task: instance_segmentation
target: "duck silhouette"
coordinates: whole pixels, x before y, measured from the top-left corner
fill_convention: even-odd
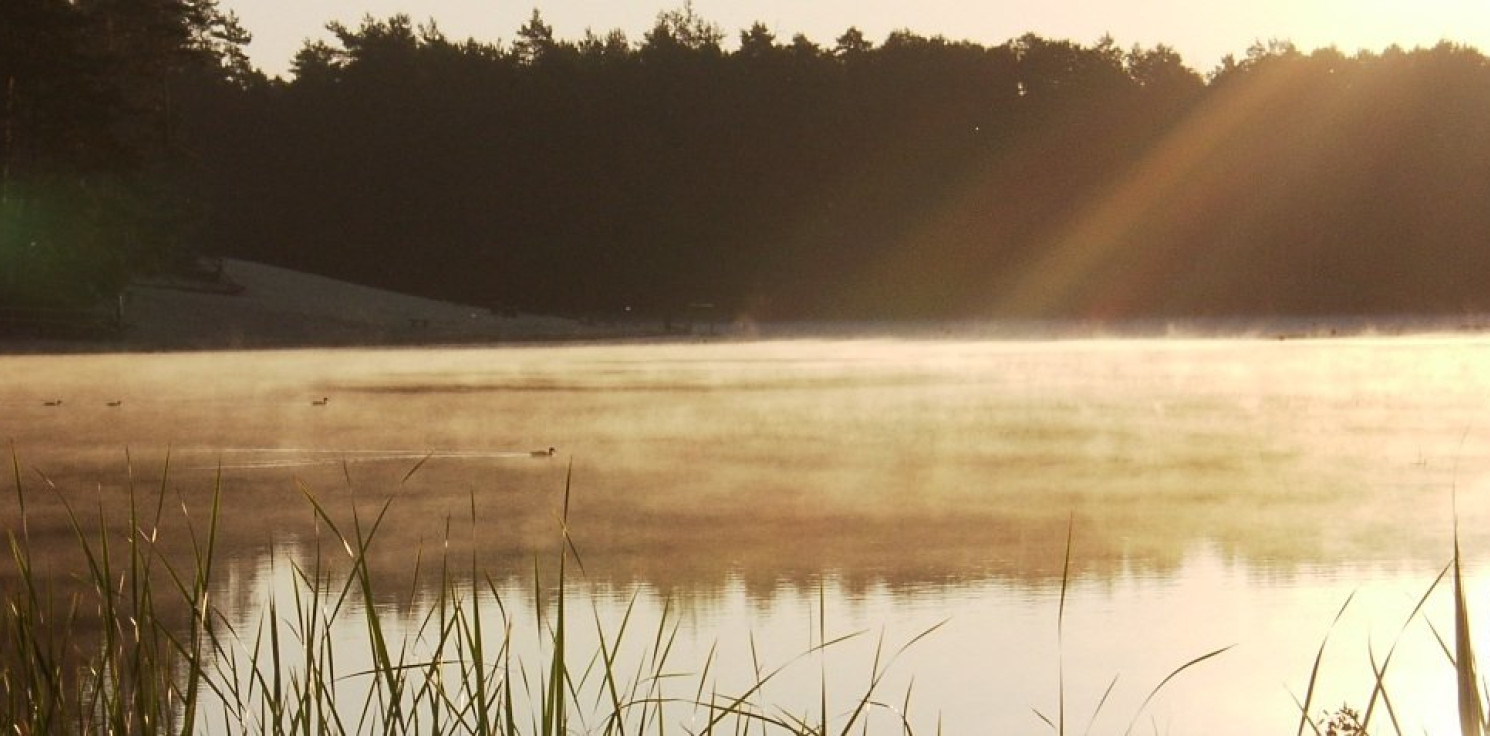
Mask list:
[[[115,400],[109,401],[106,405],[110,407],[118,407],[122,405],[122,400]]]
[[[59,399],[54,400],[48,400],[44,402],[44,406],[53,407],[61,406],[63,402]]]
[[[325,406],[329,402],[329,398],[324,397],[312,401],[311,404],[317,406]]]
[[[556,448],[550,447],[545,450],[535,450],[528,453],[532,457],[548,457],[553,456],[556,452]]]

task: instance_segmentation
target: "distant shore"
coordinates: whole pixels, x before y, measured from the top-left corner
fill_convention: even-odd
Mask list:
[[[155,279],[131,284],[120,300],[117,329],[78,336],[31,335],[0,338],[0,353],[151,352],[312,347],[483,344],[612,338],[627,333],[612,326],[592,325],[561,317],[526,314],[497,314],[491,310],[401,294],[268,265],[225,258],[213,280]]]
[[[1012,339],[1253,337],[1263,339],[1294,339],[1429,333],[1481,333],[1490,327],[1490,315],[1434,315],[1380,318],[1353,316],[1305,318],[1149,319],[1117,323],[1023,320],[899,321],[809,321],[758,323],[719,316],[669,323],[641,320],[593,321],[523,313],[500,314],[487,309],[412,296],[248,261],[223,259],[214,281],[152,280],[133,284],[123,296],[118,311],[119,329],[87,336],[0,336],[0,354],[144,352],[331,347],[484,345],[631,340],[817,338]]]

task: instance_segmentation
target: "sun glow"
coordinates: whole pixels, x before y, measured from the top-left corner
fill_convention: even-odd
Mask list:
[[[1022,5],[1016,13],[999,6],[953,0],[931,0],[912,4],[879,0],[813,2],[698,0],[692,4],[702,16],[721,25],[731,43],[738,32],[759,20],[785,40],[798,32],[827,47],[851,25],[876,42],[898,28],[995,45],[1028,32],[1089,43],[1108,33],[1123,45],[1164,43],[1177,49],[1194,69],[1207,72],[1226,54],[1242,55],[1253,41],[1290,39],[1306,51],[1333,45],[1350,54],[1361,48],[1376,51],[1394,45],[1411,48],[1448,40],[1484,47],[1490,46],[1490,4],[1479,0],[1424,0],[1408,3],[1386,0],[1274,0],[1225,4],[1185,2],[1181,0],[1070,0]],[[255,61],[271,75],[288,73],[289,59],[305,38],[325,38],[324,24],[331,19],[353,24],[365,13],[381,18],[400,11],[421,22],[433,18],[451,38],[487,40],[510,39],[536,5],[561,38],[580,38],[588,27],[599,34],[616,27],[638,42],[659,11],[681,4],[662,0],[631,0],[602,4],[565,0],[493,6],[480,0],[321,0],[312,4],[282,0],[224,0],[223,8],[237,12],[257,39],[250,49]]]
[[[1253,123],[1258,112],[1291,81],[1285,74],[1248,80],[1240,93],[1217,98],[1190,117],[1047,244],[1040,260],[1022,273],[1013,290],[999,296],[998,312],[1041,314],[1079,301],[1086,304],[1092,318],[1120,317],[1132,302],[1154,292],[1160,281],[1186,278],[1194,256],[1165,249],[1126,247],[1143,220],[1167,208],[1183,207],[1198,178],[1214,176],[1226,148],[1238,131]],[[1215,196],[1247,196],[1224,186],[1203,188]]]

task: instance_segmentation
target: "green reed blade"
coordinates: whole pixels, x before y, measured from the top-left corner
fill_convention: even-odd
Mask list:
[[[1352,591],[1339,609],[1321,642],[1317,651],[1310,674],[1303,704],[1298,704],[1301,711],[1301,719],[1297,731],[1298,736],[1302,736],[1306,725],[1313,726],[1309,713],[1313,699],[1324,652],[1331,632],[1338,623],[1354,598],[1356,591]]]
[[[877,640],[871,670],[871,681],[864,694],[856,703],[854,708],[840,733],[840,736],[847,736],[864,711],[882,675],[880,664],[884,641],[884,633],[882,630]],[[826,729],[827,721],[826,716],[824,716],[824,726]]]
[[[517,736],[517,731],[513,692],[513,681],[511,667],[511,660],[512,648],[504,646],[502,663],[503,673],[501,692],[503,711],[505,716],[506,736]],[[512,628],[509,621],[505,628],[505,640],[511,642]]]
[[[1380,692],[1380,700],[1387,710],[1388,717],[1395,733],[1401,734],[1402,730],[1387,690],[1383,689]],[[1373,669],[1373,674],[1379,683],[1385,679],[1386,666],[1384,662],[1379,667],[1375,658],[1374,652],[1370,652],[1370,663]],[[1360,731],[1366,732],[1369,713],[1360,722]],[[1375,700],[1374,694],[1372,706]]]
[[[409,469],[400,480],[400,485],[404,485],[417,473],[422,469],[429,460],[433,457],[433,453],[427,454]]]
[[[1430,597],[1448,573],[1453,563],[1443,568],[1420,597],[1404,621],[1378,670],[1373,663],[1374,681],[1373,690],[1360,722],[1362,731],[1369,729],[1377,700],[1385,698],[1384,682],[1386,673],[1397,647],[1412,621],[1418,616]],[[1395,716],[1393,722],[1395,727]]]
[[[827,648],[850,640],[864,634],[864,630],[839,637],[815,646],[793,657],[763,676],[757,676],[755,683],[743,693],[733,698],[728,706],[707,706],[717,711],[706,726],[706,730],[715,727],[724,718],[731,714],[740,715],[740,706],[760,691],[773,679],[797,662]]]
[[[592,601],[592,612],[601,655],[604,663],[602,681],[604,688],[604,695],[609,698],[612,714],[607,723],[614,725],[607,727],[606,732],[614,731],[622,736],[625,734],[625,721],[620,718],[623,708],[615,671],[615,657],[621,645],[623,634],[618,634],[614,647],[609,645],[598,608]],[[635,604],[637,594],[633,593],[626,612],[626,619],[631,615],[631,607]],[[622,624],[624,632],[624,619]]]
[[[1217,656],[1233,648],[1236,645],[1229,645],[1190,660],[1169,673],[1148,695],[1141,704],[1124,735],[1131,734],[1133,728],[1136,724],[1139,716],[1152,700],[1168,683],[1185,670],[1193,666]]]
[[[1119,675],[1115,675],[1105,690],[1094,710],[1087,726],[1083,733],[1090,734],[1092,728],[1119,679]]]
[[[915,683],[915,679],[913,676],[908,684],[905,696],[902,703],[901,712],[904,736],[914,736],[914,732],[910,722],[910,710],[911,696]]]
[[[1479,691],[1475,660],[1469,628],[1469,617],[1463,587],[1461,571],[1461,557],[1456,524],[1454,537],[1453,584],[1455,612],[1455,664],[1461,736],[1481,736],[1484,732],[1484,710]]]
[[[709,650],[706,656],[702,672],[698,681],[698,687],[695,694],[694,702],[702,702],[702,693],[707,683],[709,674],[716,656],[718,643],[717,640],[711,643]]]
[[[29,538],[28,519],[23,488],[21,466],[14,442],[11,439],[10,448],[13,485],[17,500],[22,540],[26,548],[29,549]]]
[[[876,646],[874,662],[871,668],[872,678],[868,688],[860,700],[840,734],[845,736],[869,703],[874,693],[895,662],[903,653],[947,624],[951,619],[945,619],[920,632],[896,649],[881,667],[881,649],[883,645],[883,632]]]
[[[1069,584],[1071,552],[1074,535],[1074,511],[1068,516],[1068,531],[1064,553],[1058,611],[1057,631],[1058,639],[1058,719],[1057,732],[1058,736],[1065,736],[1065,715],[1064,666],[1064,617]]]
[[[827,658],[825,652],[819,659],[819,694],[820,724],[819,733],[824,735],[828,734],[829,726],[828,722],[827,687]],[[818,575],[818,592],[817,641],[826,641],[826,610],[825,581],[823,575]]]

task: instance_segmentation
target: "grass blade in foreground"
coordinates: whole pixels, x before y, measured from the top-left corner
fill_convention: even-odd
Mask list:
[[[1483,715],[1483,706],[1478,688],[1474,655],[1470,635],[1467,607],[1462,584],[1459,541],[1456,528],[1454,537],[1453,582],[1455,609],[1455,661],[1461,736],[1482,736],[1486,730]]]
[[[1069,582],[1069,577],[1072,542],[1074,530],[1074,511],[1068,519],[1068,534],[1065,547],[1058,612],[1058,688],[1059,692],[1058,715],[1059,722],[1057,728],[1058,736],[1065,736],[1065,709],[1064,674],[1064,614]]]
[[[1359,725],[1363,731],[1369,728],[1378,700],[1387,705],[1389,716],[1393,716],[1384,685],[1386,672],[1401,640],[1403,634],[1411,623],[1420,613],[1432,594],[1437,588],[1449,571],[1450,566],[1445,566],[1420,597],[1407,617],[1379,667],[1372,663],[1374,682],[1373,691]]]
[[[1329,638],[1329,634],[1338,623],[1354,598],[1354,590],[1347,598],[1338,611],[1318,648],[1311,671],[1304,700],[1300,705],[1301,717],[1297,732],[1298,736],[1302,736],[1307,725],[1317,733],[1318,729],[1309,717],[1309,713],[1313,700],[1323,655]]]
[[[1172,671],[1152,690],[1139,707],[1128,727],[1125,731],[1125,736],[1131,733],[1143,711],[1164,686],[1186,669],[1226,652],[1236,645],[1229,645],[1193,659]]]

